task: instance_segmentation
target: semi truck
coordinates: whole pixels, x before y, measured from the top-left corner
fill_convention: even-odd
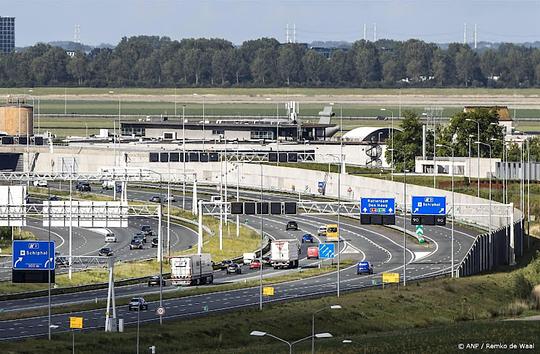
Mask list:
[[[283,268],[297,268],[299,264],[300,245],[297,239],[282,239],[280,240],[275,240],[271,242],[271,263],[274,269]]]
[[[174,257],[170,258],[171,274],[171,280],[173,285],[179,285],[183,286],[207,284],[213,283],[213,268],[210,254],[196,254],[192,255],[188,255],[179,257]]]

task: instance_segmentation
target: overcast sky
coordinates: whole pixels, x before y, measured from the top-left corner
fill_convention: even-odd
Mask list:
[[[472,42],[474,24],[478,25],[478,41],[491,41],[521,42],[540,40],[540,0],[502,0],[498,1],[468,0],[365,0],[297,0],[144,0],[0,0],[5,6],[0,7],[0,16],[16,16],[16,46],[26,46],[41,42],[61,40],[73,40],[76,24],[80,25],[80,38],[83,43],[94,45],[102,43],[116,44],[123,36],[144,35],[168,36],[173,39],[197,37],[215,37],[227,39],[238,45],[244,40],[265,37],[274,37],[281,41],[285,41],[287,23],[291,29],[296,23],[296,38],[298,42],[310,42],[316,40],[337,40],[354,41],[363,37],[363,28],[366,23],[368,39],[373,39],[373,27],[376,22],[377,38],[407,39],[418,38],[432,42],[463,42],[464,23],[467,23],[468,40]]]

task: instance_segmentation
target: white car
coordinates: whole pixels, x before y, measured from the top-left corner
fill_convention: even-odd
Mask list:
[[[176,200],[175,196],[171,194],[170,197],[165,197],[164,201],[166,202],[170,201],[171,202],[176,202]]]
[[[37,180],[33,182],[33,185],[37,187],[46,187],[48,186],[48,182],[45,180]]]
[[[113,243],[118,241],[114,233],[110,232],[105,235],[105,242],[108,243],[113,242]]]

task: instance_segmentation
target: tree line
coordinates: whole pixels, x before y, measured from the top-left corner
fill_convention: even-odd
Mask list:
[[[498,124],[499,115],[495,109],[480,109],[472,111],[456,113],[446,125],[437,125],[434,130],[429,128],[426,133],[426,158],[433,159],[434,143],[436,156],[451,157],[453,148],[455,157],[468,157],[470,152],[473,158],[477,156],[479,151],[481,158],[489,158],[491,145],[491,157],[503,160],[503,150],[504,128]],[[415,163],[415,156],[422,156],[422,124],[421,117],[413,111],[405,111],[400,126],[400,131],[396,131],[394,135],[394,161],[396,172],[402,172],[406,170],[414,171]],[[509,162],[518,162],[522,160],[540,161],[540,138],[536,136],[528,139],[528,148],[515,143],[507,144],[507,157]],[[392,158],[392,152],[387,149],[385,156],[387,163],[391,164]],[[478,140],[478,126],[479,125],[480,136]],[[391,140],[386,143],[391,147]],[[484,144],[476,144],[477,140]]]
[[[41,43],[17,52],[0,55],[0,85],[5,87],[26,86],[155,87],[331,87],[502,87],[512,88],[540,87],[540,49],[508,44],[478,52],[466,45],[454,43],[443,49],[435,44],[413,39],[406,41],[380,40],[376,42],[361,40],[354,42],[350,49],[336,49],[326,53],[303,44],[293,43],[282,44],[272,37],[245,41],[239,46],[222,39],[194,39],[172,40],[168,37],[146,36],[135,36],[122,39],[115,48],[96,48],[87,53],[77,51],[72,58],[61,48]]]

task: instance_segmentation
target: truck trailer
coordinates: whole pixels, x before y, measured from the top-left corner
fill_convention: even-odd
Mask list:
[[[279,240],[275,240],[271,242],[271,263],[274,269],[283,268],[297,268],[299,264],[300,245],[297,239],[281,239]]]
[[[179,285],[183,286],[207,284],[213,283],[213,269],[210,254],[196,254],[190,255],[170,258],[171,274],[171,280],[173,285]]]

